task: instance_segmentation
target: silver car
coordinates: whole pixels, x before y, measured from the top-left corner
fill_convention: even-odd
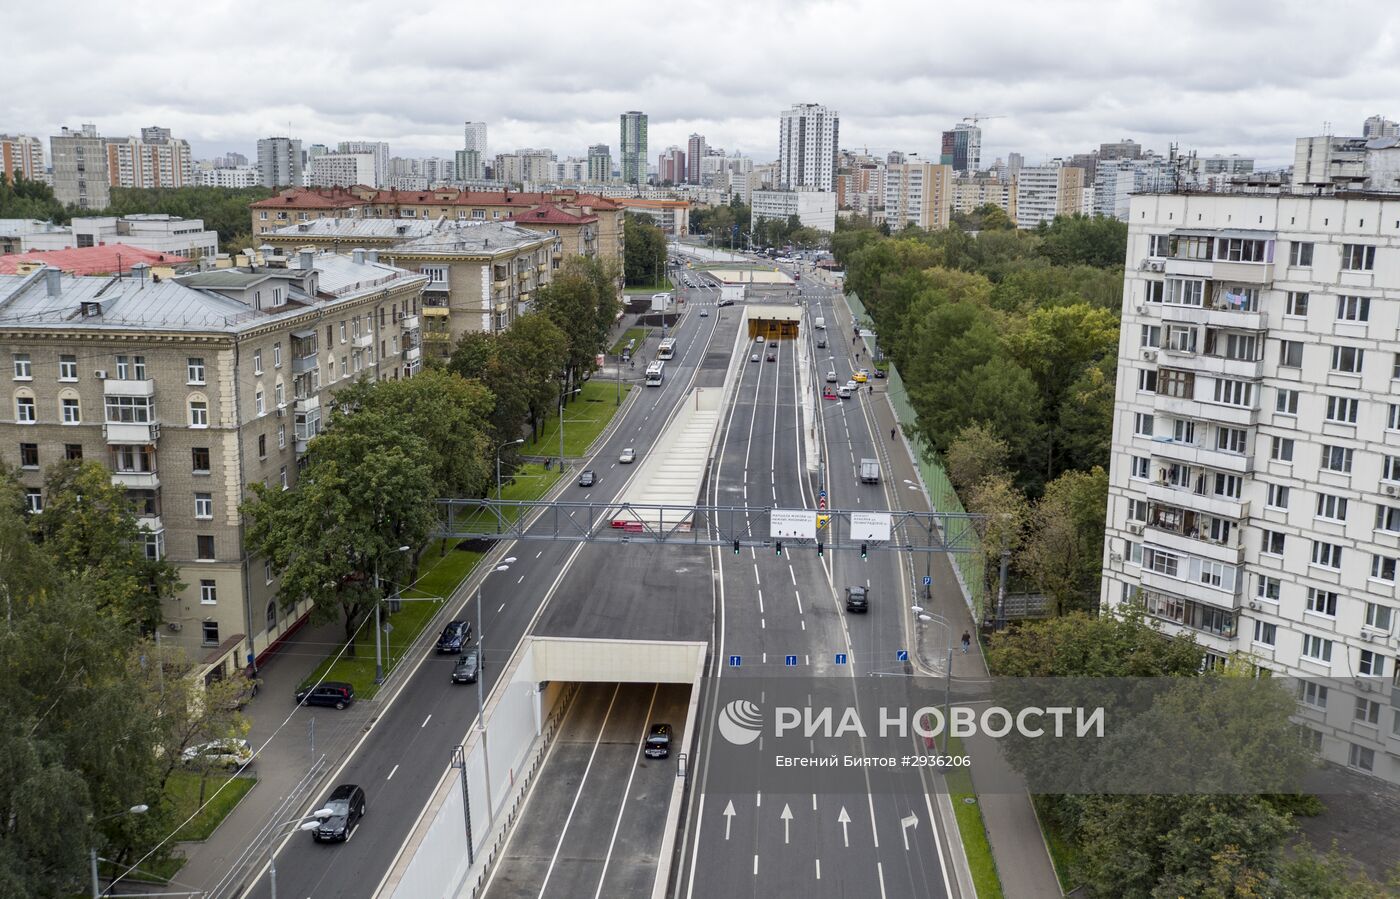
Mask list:
[[[622,464],[630,464],[635,461],[636,455],[634,448],[628,447],[622,450],[618,460]]]

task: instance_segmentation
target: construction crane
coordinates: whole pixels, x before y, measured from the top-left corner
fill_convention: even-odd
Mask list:
[[[971,122],[974,127],[977,126],[978,122],[983,120],[987,120],[1008,117],[1005,115],[996,115],[972,114],[971,116],[965,117],[961,120],[964,122]]]

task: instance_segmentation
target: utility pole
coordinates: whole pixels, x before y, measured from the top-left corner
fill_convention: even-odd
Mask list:
[[[489,753],[487,745],[487,734],[484,722],[484,638],[482,631],[482,589],[479,584],[477,594],[477,637],[478,659],[477,682],[478,707],[477,728],[480,734],[486,794],[487,814],[486,832],[489,833],[494,818],[489,761]]]
[[[375,684],[380,685],[384,681],[381,648],[381,601],[379,567],[377,555],[374,562],[374,582],[373,580],[375,619],[374,625],[375,637]]]

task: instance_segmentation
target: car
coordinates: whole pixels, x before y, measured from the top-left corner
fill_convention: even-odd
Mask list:
[[[854,380],[848,380],[844,386],[848,390],[853,391],[858,388],[857,382]]]
[[[755,363],[760,361],[760,355],[755,353],[750,356],[750,361]]]
[[[868,376],[863,372],[857,371],[852,376],[852,381],[859,383],[864,383],[868,380]]]
[[[296,703],[300,705],[311,705],[333,707],[340,711],[354,702],[354,688],[350,683],[327,681],[314,686],[304,687],[295,694]]]
[[[717,302],[717,307],[723,307],[730,306],[734,304],[734,300],[730,299],[722,299]]]
[[[585,469],[580,475],[578,482],[578,486],[583,487],[591,487],[595,485],[597,481],[596,476],[594,471],[590,469]]]
[[[837,383],[837,376],[835,370],[828,370],[825,377],[825,381],[828,383]]]
[[[330,812],[323,816],[319,825],[312,831],[315,842],[344,842],[348,840],[367,811],[364,789],[354,784],[341,784],[334,789],[318,812]]]
[[[190,746],[182,752],[181,759],[187,765],[203,768],[222,767],[234,772],[252,762],[254,758],[250,743],[246,739],[227,738]]]
[[[819,349],[827,348],[827,341],[824,337],[817,340],[816,347]]]
[[[886,374],[885,370],[881,369],[876,369],[872,375],[877,379],[886,379]]]
[[[773,340],[768,343],[770,348],[778,348],[778,341]]]
[[[863,613],[868,612],[869,603],[866,587],[857,585],[845,587],[845,606],[847,611]]]
[[[758,336],[754,339],[756,343],[761,344],[764,342],[764,338],[762,336]]]
[[[707,309],[701,309],[699,314],[701,318],[708,317],[709,313]]]
[[[437,641],[436,648],[437,652],[443,654],[460,652],[470,642],[472,634],[472,628],[470,623],[462,620],[448,622]]]
[[[636,453],[634,448],[628,447],[621,451],[618,461],[622,464],[630,464],[634,462],[636,458]]]
[[[772,362],[776,361],[777,357],[775,353],[770,353],[767,354],[766,358],[768,362]]]
[[[836,392],[839,397],[843,399],[849,399],[852,395],[852,388],[848,385],[844,385],[839,387]]]
[[[646,758],[664,759],[668,757],[672,738],[672,726],[663,722],[651,726],[646,738],[644,752]]]
[[[465,683],[469,684],[477,681],[480,670],[480,657],[478,649],[473,648],[468,650],[459,657],[454,667],[451,677],[453,684]]]

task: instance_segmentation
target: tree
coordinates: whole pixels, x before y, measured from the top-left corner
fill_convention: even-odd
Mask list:
[[[985,517],[974,522],[984,556],[986,585],[991,595],[995,595],[1000,575],[1000,562],[1003,552],[1007,553],[1010,560],[1014,560],[1023,540],[1030,517],[1030,507],[1025,497],[1005,475],[990,475],[963,494],[965,506],[969,512]]]
[[[648,286],[659,284],[664,277],[666,269],[666,242],[664,233],[652,221],[628,212],[624,217],[624,261],[625,283],[631,286],[643,285]]]
[[[1038,503],[1020,563],[1040,591],[1051,599],[1056,614],[1061,615],[1072,608],[1090,612],[1095,608],[1101,569],[1109,478],[1103,468],[1096,467],[1088,472],[1068,471],[1046,486],[1044,495]]]
[[[413,564],[412,555],[396,551],[399,546],[419,547],[426,538],[433,520],[434,485],[427,441],[384,416],[371,414],[343,418],[312,442],[307,455],[308,463],[292,491],[252,483],[253,498],[241,509],[249,519],[246,543],[251,552],[267,559],[282,579],[279,597],[288,608],[305,599],[313,601],[313,617],[319,620],[342,619],[350,654],[354,653],[353,638],[361,619],[378,596],[373,572],[388,582],[406,583]]]
[[[1008,444],[984,423],[975,422],[962,428],[950,443],[944,458],[945,468],[952,483],[960,491],[968,491],[989,476],[1004,475],[1010,450]]]
[[[1017,628],[994,634],[986,655],[993,675],[1010,678],[1079,677],[1143,677],[1194,676],[1200,669],[1201,650],[1188,635],[1165,636],[1158,626],[1133,607],[1122,606],[1111,615],[1091,616],[1078,612],[1039,621],[1022,622]]]
[[[190,186],[178,188],[112,188],[110,203],[107,209],[92,214],[118,216],[140,213],[160,213],[203,220],[206,227],[218,232],[221,244],[230,245],[249,237],[251,226],[249,204],[273,196],[275,191],[266,187],[232,188]]]
[[[1107,466],[1109,459],[1115,395],[1116,355],[1107,355],[1097,363],[1088,367],[1070,384],[1061,404],[1058,431],[1059,452],[1063,466],[1072,469],[1084,469],[1096,466]]]
[[[61,572],[68,576],[94,605],[126,624],[149,632],[162,621],[161,601],[181,591],[177,570],[170,563],[146,558],[144,537],[136,517],[136,511],[123,488],[113,485],[110,471],[96,462],[63,462],[51,467],[45,478],[46,511],[31,518],[31,526],[40,545]]]
[[[0,172],[0,219],[27,219],[52,222],[56,224],[67,224],[70,218],[62,203],[56,200],[51,186],[41,181],[27,179],[16,172]]]
[[[500,337],[498,361],[504,370],[520,380],[520,392],[531,420],[532,428],[536,433],[546,414],[553,409],[561,394],[561,380],[569,359],[568,336],[543,312],[534,312],[519,317]]]
[[[577,383],[595,368],[595,357],[606,349],[607,337],[617,311],[617,302],[611,269],[598,260],[575,257],[568,260],[555,275],[551,283],[539,292],[538,307],[565,335],[567,342],[566,363],[570,384]]]
[[[1126,257],[1128,228],[1126,223],[1111,217],[1074,215],[1056,217],[1052,223],[1042,223],[1036,230],[1041,239],[1040,253],[1056,265],[1069,265],[1082,264],[1106,268],[1122,266]]]

